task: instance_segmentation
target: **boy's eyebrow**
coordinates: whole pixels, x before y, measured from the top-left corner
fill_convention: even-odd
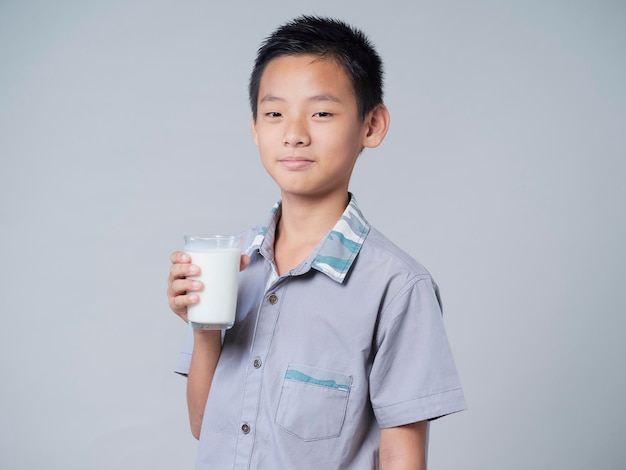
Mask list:
[[[320,95],[315,95],[307,99],[309,100],[306,101],[330,101],[338,103],[341,103],[341,100],[333,95],[329,94],[318,94]]]
[[[343,102],[337,97],[333,95],[329,94],[319,94],[318,95],[314,95],[305,100],[310,102],[319,101],[329,101],[339,103]],[[271,95],[265,95],[259,102],[277,102],[275,101],[283,102],[286,100],[277,96]]]

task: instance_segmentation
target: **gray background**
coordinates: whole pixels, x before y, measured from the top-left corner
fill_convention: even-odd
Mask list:
[[[430,269],[443,290],[446,324],[470,409],[432,424],[430,462],[432,469],[618,469],[626,463],[624,310],[626,127],[626,10],[624,1],[410,2],[315,1],[222,2],[134,0],[130,1],[0,1],[0,209],[1,311],[0,467],[8,469],[191,469],[196,447],[187,425],[184,380],[171,373],[186,326],[167,310],[165,291],[170,252],[181,247],[184,232],[232,232],[263,221],[279,193],[261,167],[250,137],[246,83],[258,43],[277,25],[301,13],[333,14],[366,30],[386,61],[386,101],[392,113],[392,128],[381,148],[363,153],[351,185],[370,221]]]

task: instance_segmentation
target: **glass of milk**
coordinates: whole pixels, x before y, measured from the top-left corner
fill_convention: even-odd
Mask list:
[[[215,330],[231,328],[234,323],[237,299],[238,277],[241,256],[240,239],[234,236],[208,235],[185,235],[184,251],[191,257],[191,263],[201,268],[199,275],[187,278],[200,280],[204,285],[204,289],[198,292],[199,299],[197,303],[188,307],[188,322],[195,329]]]

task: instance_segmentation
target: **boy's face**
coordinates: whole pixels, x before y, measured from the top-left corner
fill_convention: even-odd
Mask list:
[[[258,97],[258,112],[256,121],[251,124],[255,143],[258,147],[263,165],[281,189],[283,197],[290,195],[313,197],[323,197],[346,192],[354,165],[362,148],[368,145],[368,117],[364,121],[360,118],[352,84],[345,70],[333,60],[323,59],[310,55],[276,57],[268,63],[261,78]]]

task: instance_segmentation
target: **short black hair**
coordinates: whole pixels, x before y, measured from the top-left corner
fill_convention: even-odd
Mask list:
[[[261,77],[266,66],[272,59],[283,56],[310,54],[332,59],[344,68],[352,82],[361,119],[377,105],[383,103],[383,69],[382,60],[364,33],[340,20],[331,18],[303,15],[281,26],[264,41],[259,48],[249,83],[249,99],[253,117],[256,121],[258,95]]]

